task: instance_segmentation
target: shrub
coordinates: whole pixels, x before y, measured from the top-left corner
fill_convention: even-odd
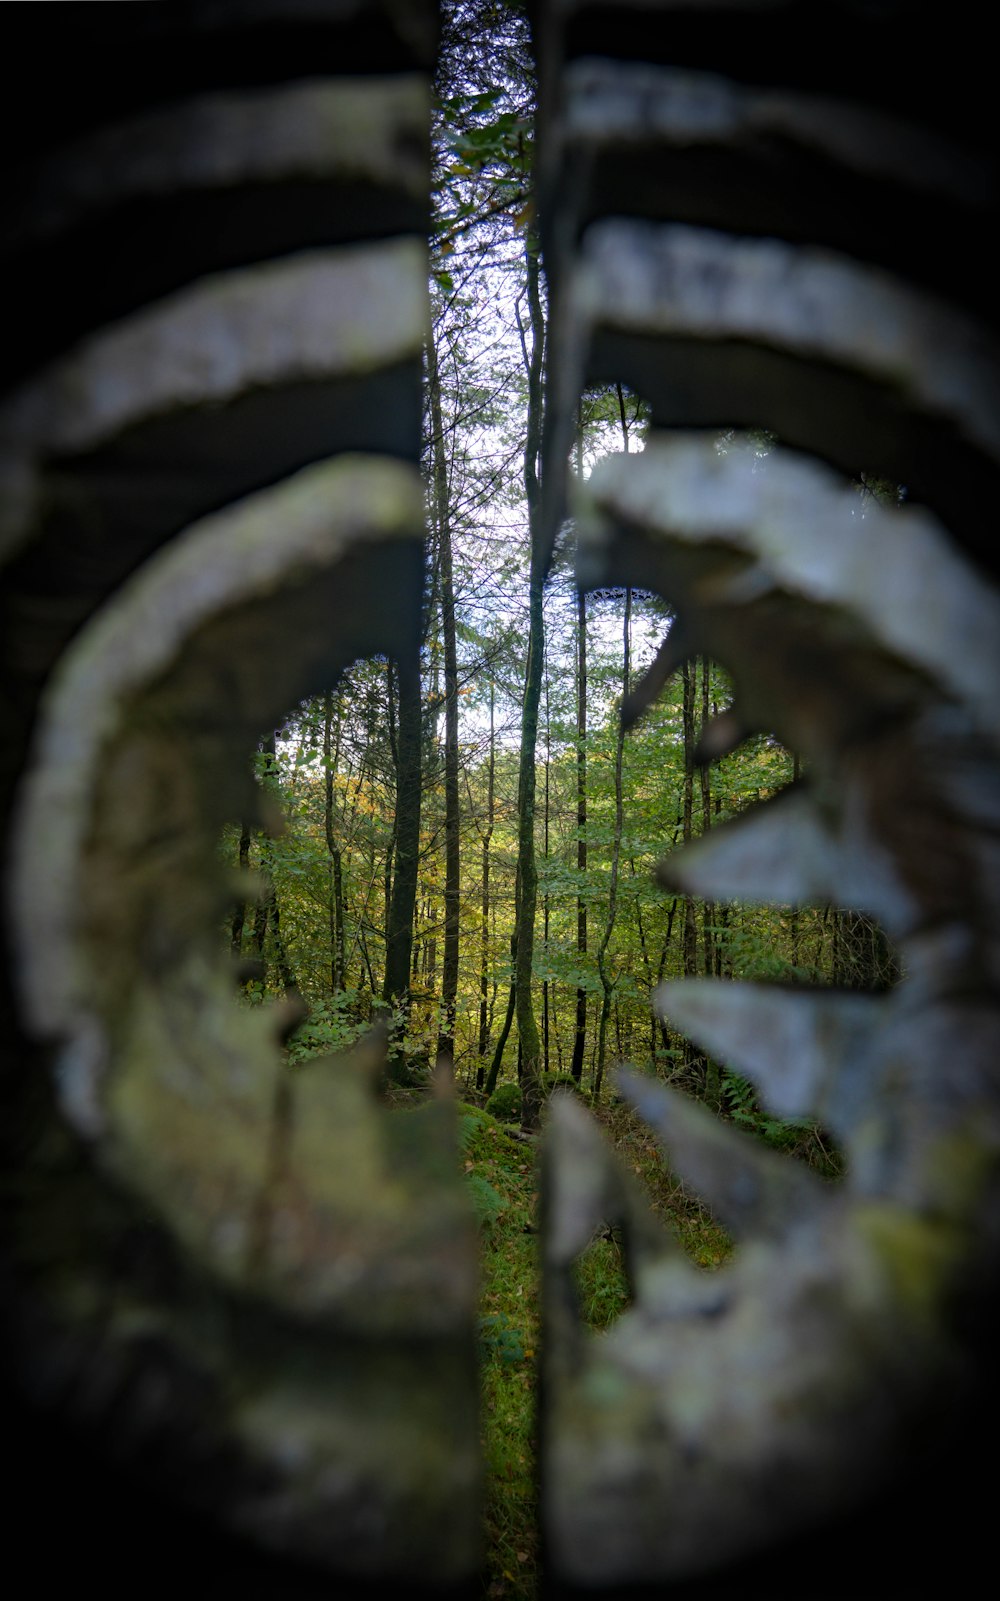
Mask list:
[[[487,1102],[485,1110],[497,1120],[505,1122],[518,1122],[521,1115],[521,1092],[519,1086],[514,1083],[500,1084]]]
[[[543,1099],[547,1099],[555,1089],[567,1089],[581,1096],[583,1095],[580,1083],[568,1074],[548,1072],[541,1075],[541,1083]]]

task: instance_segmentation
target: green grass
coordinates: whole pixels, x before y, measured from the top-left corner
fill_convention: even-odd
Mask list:
[[[459,1107],[463,1165],[480,1221],[481,1268],[480,1343],[482,1396],[481,1419],[483,1454],[486,1467],[484,1596],[509,1601],[533,1601],[538,1589],[538,1532],[535,1499],[536,1355],[539,1332],[539,1277],[535,1153],[532,1145],[514,1138],[507,1127],[476,1108],[464,1104]],[[641,1120],[625,1106],[599,1107],[596,1113],[622,1157],[646,1188],[653,1208],[699,1266],[714,1268],[727,1258],[730,1242],[699,1203],[686,1196],[677,1181],[665,1171],[657,1144]],[[600,1234],[582,1256],[576,1272],[582,1315],[596,1331],[608,1327],[629,1303],[620,1246],[614,1234]]]
[[[538,1539],[535,1506],[535,1364],[539,1327],[539,1312],[535,1152],[531,1145],[514,1138],[505,1126],[483,1112],[464,1105],[460,1108],[463,1164],[480,1220],[481,1264],[480,1337],[482,1446],[486,1469],[485,1534],[487,1549],[485,1592],[488,1596],[529,1597],[537,1593]]]

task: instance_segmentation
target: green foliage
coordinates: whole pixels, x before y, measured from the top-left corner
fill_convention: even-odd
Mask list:
[[[631,1301],[620,1241],[610,1229],[604,1229],[590,1244],[574,1264],[573,1275],[580,1316],[593,1330],[605,1330],[627,1307]]]
[[[368,1022],[357,1015],[357,993],[351,989],[318,1000],[311,1005],[308,1018],[296,1029],[287,1042],[287,1057],[290,1064],[297,1066],[315,1056],[346,1050],[356,1043],[369,1027]]]
[[[486,1109],[490,1115],[504,1122],[518,1122],[521,1115],[521,1091],[518,1085],[513,1083],[499,1084],[487,1102]]]
[[[482,1392],[483,1453],[487,1474],[485,1509],[487,1548],[484,1593],[528,1600],[537,1593],[538,1543],[535,1478],[536,1356],[539,1328],[536,1192],[533,1154],[485,1110],[459,1103],[459,1143],[467,1179],[483,1186],[502,1203],[481,1233],[481,1295],[478,1336]],[[698,1201],[687,1195],[667,1168],[651,1130],[625,1104],[600,1109],[598,1115],[619,1156],[645,1190],[653,1212],[699,1266],[717,1267],[730,1253],[729,1241]],[[620,1241],[612,1231],[602,1230],[578,1261],[575,1277],[582,1317],[595,1332],[606,1329],[629,1305]]]
[[[782,1119],[771,1116],[759,1106],[751,1082],[726,1068],[722,1075],[722,1093],[725,1110],[733,1122],[759,1137],[775,1149],[801,1158],[817,1169],[825,1178],[841,1177],[844,1165],[842,1155],[827,1135],[808,1119]]]
[[[492,1227],[502,1214],[505,1204],[503,1198],[491,1184],[480,1175],[471,1171],[466,1177],[480,1227],[485,1228]]]
[[[739,926],[731,925],[712,929],[722,946],[729,971],[734,979],[753,982],[812,984],[822,978],[813,967],[794,962],[783,952],[775,939],[775,919],[779,929],[787,929],[789,913],[776,913],[763,912],[754,921],[748,916]]]
[[[541,1074],[541,1086],[543,1097],[547,1099],[555,1090],[559,1089],[571,1091],[579,1096],[583,1094],[577,1081],[569,1074],[550,1072]]]
[[[752,1084],[748,1080],[726,1068],[722,1076],[722,1092],[727,1111],[732,1121],[755,1133],[779,1149],[787,1149],[795,1144],[799,1134],[810,1126],[807,1120],[782,1120],[769,1115],[758,1106]]]
[[[478,1338],[482,1392],[483,1455],[487,1473],[485,1515],[487,1542],[485,1593],[527,1598],[536,1594],[538,1552],[534,1474],[535,1452],[535,1357],[539,1331],[538,1276],[535,1225],[536,1194],[533,1155],[494,1118],[476,1107],[459,1105],[459,1138],[467,1180],[484,1183],[503,1203],[492,1223],[481,1231],[481,1297]]]
[[[480,1317],[478,1321],[478,1342],[481,1362],[495,1361],[508,1366],[523,1362],[525,1358],[524,1332],[512,1325],[504,1313],[499,1312]]]

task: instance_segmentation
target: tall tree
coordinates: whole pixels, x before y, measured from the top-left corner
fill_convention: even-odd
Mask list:
[[[259,953],[263,958],[263,929],[269,922],[272,945],[282,985],[286,992],[298,991],[298,983],[290,961],[282,930],[280,910],[276,883],[273,844],[269,833],[265,829],[261,839],[261,860],[266,886],[264,898],[266,903],[265,917],[261,927]],[[263,740],[260,748],[264,758],[263,768],[265,783],[276,788],[280,778],[275,732],[271,731]]]
[[[495,725],[495,684],[490,680],[490,726],[487,777],[487,807],[485,827],[481,831],[481,867],[482,883],[479,1010],[477,1088],[483,1088],[486,1056],[489,1040],[489,959],[490,877],[490,847],[495,826],[495,778],[496,756]]]
[[[606,922],[597,954],[597,964],[602,987],[602,1001],[599,1024],[597,1058],[594,1080],[595,1097],[600,1095],[606,1056],[607,1029],[615,983],[610,970],[608,951],[617,916],[619,875],[624,809],[622,777],[625,729],[625,717],[619,716],[616,736],[614,774],[615,812],[610,879]],[[629,693],[630,677],[632,592],[629,587],[625,593],[623,632],[622,703],[623,707]]]
[[[419,860],[421,803],[421,743],[422,725],[419,663],[414,653],[398,662],[399,689],[395,810],[396,824],[395,868],[386,936],[386,961],[382,997],[388,1007],[398,1006],[408,1012],[413,931]]]
[[[587,951],[587,902],[585,892],[585,878],[587,866],[587,757],[586,750],[587,728],[587,612],[585,591],[579,589],[577,597],[576,634],[576,690],[577,714],[576,737],[576,804],[578,892],[577,899],[577,953],[581,966]],[[588,996],[586,988],[581,981],[576,989],[575,1030],[570,1074],[579,1083],[582,1077],[585,1048]],[[577,475],[582,479],[582,428],[577,437]]]
[[[230,940],[232,954],[237,960],[241,957],[245,919],[246,901],[242,896],[238,901],[233,914]],[[249,822],[241,821],[238,851],[238,865],[241,879],[245,879],[249,871],[249,855],[251,839]]]
[[[456,1002],[459,974],[460,905],[460,852],[458,671],[451,519],[440,378],[434,328],[430,328],[427,341],[428,396],[431,424],[432,506],[437,543],[444,674],[445,732],[445,849],[444,928],[440,1025],[437,1054],[454,1059]]]
[[[333,694],[327,691],[323,704],[324,831],[329,859],[328,913],[330,936],[330,987],[333,994],[343,991],[345,983],[343,868],[341,851],[336,839],[334,824],[334,784],[340,740],[340,718],[337,727],[337,752],[333,751],[332,732],[333,710]]]
[[[526,430],[524,453],[524,485],[528,512],[529,550],[528,642],[523,696],[518,791],[518,863],[516,897],[516,942],[515,973],[516,1011],[521,1061],[522,1123],[526,1130],[538,1129],[541,1108],[540,1045],[531,989],[537,897],[537,869],[535,843],[535,806],[536,750],[544,655],[543,589],[545,576],[540,523],[540,489],[538,471],[543,419],[543,370],[545,330],[541,293],[537,235],[530,229],[525,240],[526,290],[530,347],[519,315],[518,323],[528,383]]]

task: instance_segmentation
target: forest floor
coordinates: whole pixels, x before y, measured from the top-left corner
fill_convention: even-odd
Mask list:
[[[536,1503],[537,1354],[539,1333],[538,1178],[534,1145],[475,1106],[459,1103],[462,1161],[480,1224],[481,1278],[479,1324],[482,1446],[486,1470],[484,1597],[529,1601],[538,1589],[538,1525]],[[730,1241],[697,1200],[690,1198],[664,1166],[662,1154],[648,1128],[622,1103],[594,1108],[622,1160],[637,1175],[655,1211],[697,1264],[710,1271],[730,1254]],[[595,1331],[606,1329],[625,1308],[629,1299],[619,1240],[609,1232],[596,1238],[579,1262],[577,1281],[582,1316]]]

